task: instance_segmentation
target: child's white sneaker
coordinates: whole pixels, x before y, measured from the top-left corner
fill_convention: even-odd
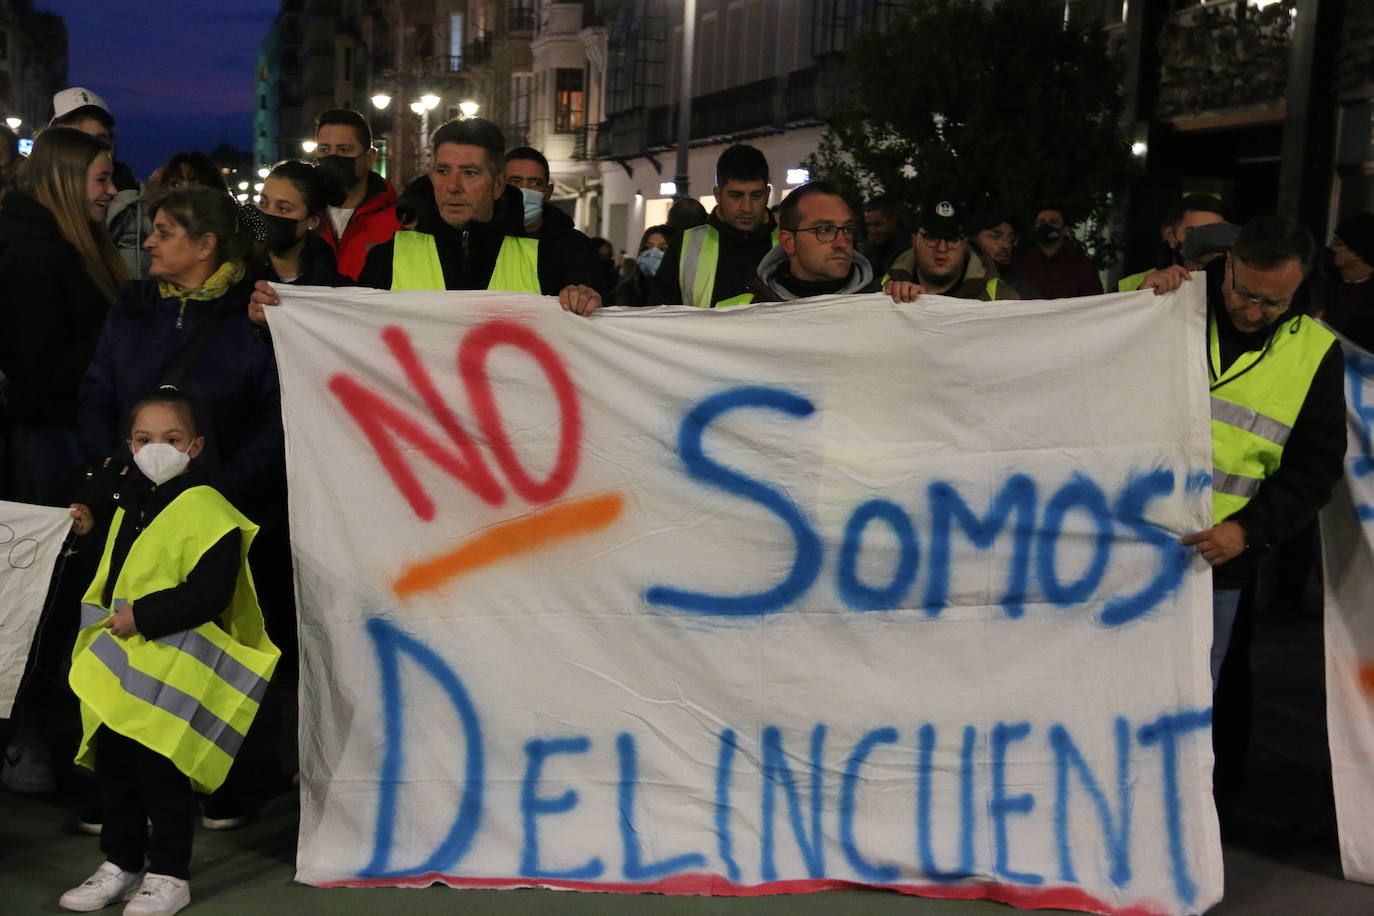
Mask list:
[[[189,882],[183,879],[148,872],[143,878],[142,885],[129,901],[124,909],[124,916],[172,916],[190,903]]]
[[[59,905],[66,910],[89,912],[102,909],[113,903],[130,899],[138,890],[143,879],[143,873],[125,871],[109,861],[104,861],[89,878],[80,885],[65,892],[59,900]]]

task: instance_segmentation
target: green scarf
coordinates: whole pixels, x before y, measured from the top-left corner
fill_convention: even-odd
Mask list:
[[[187,301],[206,301],[220,298],[243,279],[245,272],[244,263],[234,260],[227,260],[200,286],[186,291],[168,281],[164,280],[159,282],[159,294],[163,299],[177,299],[183,310]]]

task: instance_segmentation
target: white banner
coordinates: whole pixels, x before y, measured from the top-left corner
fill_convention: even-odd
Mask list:
[[[67,509],[0,501],[0,719],[9,717],[23,675],[33,639],[45,602],[52,574],[71,522]]]
[[[1200,913],[1221,897],[1222,863],[1211,790],[1210,571],[1176,538],[1210,526],[1210,438],[1200,286],[1184,292],[1045,302],[981,302],[930,297],[902,307],[877,294],[702,312],[687,307],[603,311],[589,321],[561,312],[550,299],[510,294],[289,290],[269,316],[282,379],[301,628],[303,804],[297,879],[317,885],[541,886],[609,891],[747,895],[815,890],[860,882],[918,894],[1117,913]]]
[[[1324,631],[1328,736],[1343,869],[1346,878],[1374,884],[1374,451],[1371,447],[1371,424],[1374,420],[1374,356],[1344,339],[1348,433],[1346,473],[1320,517],[1324,574]]]

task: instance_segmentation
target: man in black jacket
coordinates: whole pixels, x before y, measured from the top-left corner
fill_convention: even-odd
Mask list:
[[[754,147],[736,143],[720,155],[717,164],[717,180],[713,192],[718,203],[705,225],[691,228],[672,241],[655,278],[649,304],[682,304],[711,308],[744,302],[749,276],[778,241],[778,228],[767,207],[770,192],[768,163],[762,153]]]
[[[451,120],[432,134],[433,160],[429,175],[434,187],[435,209],[420,214],[416,233],[398,233],[396,237],[371,249],[358,279],[360,286],[381,289],[447,289],[451,290],[518,289],[557,297],[563,309],[587,316],[601,306],[601,295],[588,285],[592,266],[576,246],[524,238],[520,191],[506,185],[504,173],[504,138],[498,127],[482,118]],[[278,304],[278,298],[265,283],[259,283],[253,294],[249,316],[261,322],[261,306]],[[403,237],[408,243],[418,240],[422,251],[418,271],[413,247],[397,254],[397,240]],[[516,286],[501,283],[512,276],[521,278]],[[397,277],[398,263],[407,275]],[[531,250],[535,264],[529,264]]]
[[[1263,552],[1300,532],[1330,498],[1331,490],[1342,474],[1347,437],[1342,353],[1336,337],[1295,306],[1295,297],[1312,264],[1315,244],[1305,229],[1284,217],[1270,216],[1253,219],[1242,228],[1231,253],[1207,265],[1209,370],[1212,395],[1214,526],[1181,539],[1182,544],[1194,547],[1213,567],[1214,609],[1212,672],[1214,685],[1224,659],[1242,590],[1253,584]],[[1176,289],[1185,280],[1176,273],[1160,271],[1154,288],[1158,294]]]

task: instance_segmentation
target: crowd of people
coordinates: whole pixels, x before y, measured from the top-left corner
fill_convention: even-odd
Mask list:
[[[174,913],[187,903],[193,821],[221,830],[240,826],[263,794],[288,786],[294,769],[296,633],[277,366],[264,318],[282,284],[400,290],[505,290],[553,296],[564,310],[588,316],[604,305],[719,308],[816,296],[882,293],[903,304],[927,294],[990,301],[1102,294],[1101,273],[1073,241],[1071,214],[1049,202],[1024,220],[992,201],[931,200],[912,210],[887,195],[854,207],[834,185],[817,179],[793,190],[772,210],[769,162],[758,149],[738,143],[719,155],[711,212],[689,197],[674,202],[665,224],[647,227],[633,256],[618,264],[609,241],[584,236],[557,205],[548,160],[535,148],[506,149],[500,129],[478,117],[447,122],[430,137],[428,172],[400,193],[377,173],[370,126],[355,110],[327,110],[316,118],[314,159],[282,161],[270,170],[253,205],[236,204],[216,164],[201,152],[179,151],[143,183],[115,158],[115,118],[97,95],[77,87],[56,94],[53,117],[24,160],[11,142],[0,147],[0,298],[8,332],[0,339],[3,499],[70,508],[74,533],[54,581],[12,720],[0,780],[14,792],[67,792],[107,859],[89,879],[61,896],[64,908],[90,911],[124,899],[130,914]],[[1346,438],[1340,346],[1330,327],[1368,348],[1374,345],[1374,213],[1346,217],[1321,257],[1308,230],[1275,215],[1233,226],[1217,198],[1190,194],[1161,219],[1161,262],[1122,279],[1118,289],[1168,292],[1187,282],[1205,284],[1215,453],[1213,526],[1182,539],[1214,566],[1214,684],[1240,600],[1264,552],[1307,531],[1341,473]],[[196,709],[217,708],[218,732],[116,677],[131,662],[156,683],[178,683]],[[219,671],[188,686],[180,671],[207,652],[222,660]],[[97,778],[83,783],[62,756],[93,765]]]

